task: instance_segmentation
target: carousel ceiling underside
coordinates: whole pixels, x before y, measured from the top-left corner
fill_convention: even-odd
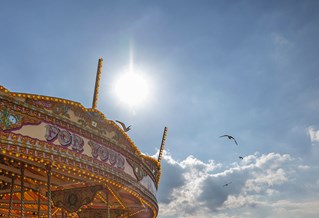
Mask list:
[[[70,190],[75,193],[78,192],[83,192],[82,189],[100,184],[102,188],[95,193],[92,202],[86,205],[82,205],[77,211],[70,211],[57,206],[52,202],[51,211],[52,217],[62,217],[63,211],[67,217],[78,217],[86,212],[88,213],[94,210],[105,212],[103,217],[106,217],[108,207],[109,205],[110,217],[153,217],[154,215],[151,209],[137,197],[120,187],[116,183],[112,184],[101,181],[97,181],[95,177],[90,176],[86,174],[79,176],[79,172],[75,171],[69,167],[59,169],[51,169],[50,178],[50,189],[52,193],[61,190]],[[21,168],[24,168],[24,179],[23,183],[24,193],[24,217],[38,217],[39,212],[41,217],[48,217],[48,171],[45,164],[34,165],[32,161],[21,160],[17,158],[13,159],[3,154],[0,157],[0,216],[8,217],[10,206],[10,196],[12,191],[12,217],[21,217],[21,192],[22,188],[21,173]],[[11,186],[13,180],[13,190]]]

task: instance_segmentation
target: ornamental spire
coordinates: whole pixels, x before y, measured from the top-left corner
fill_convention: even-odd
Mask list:
[[[164,129],[162,140],[160,149],[158,158],[158,162],[161,162],[162,156],[162,152],[163,152],[166,139],[166,136],[168,129],[166,126]]]
[[[100,58],[98,63],[97,72],[95,86],[93,99],[92,106],[93,109],[96,109],[97,107],[98,94],[99,88],[100,78],[102,70],[103,58]]]

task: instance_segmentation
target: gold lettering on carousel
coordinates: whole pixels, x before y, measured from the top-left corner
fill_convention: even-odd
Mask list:
[[[120,154],[104,146],[98,144],[92,141],[89,141],[88,143],[93,151],[91,153],[93,157],[97,159],[98,157],[102,161],[108,162],[111,166],[114,166],[122,170],[124,169],[125,161],[124,157]]]
[[[83,150],[84,143],[83,139],[77,135],[74,135],[73,133],[72,138],[71,145],[72,149],[77,151],[79,152],[83,152],[84,148]]]
[[[63,130],[61,131],[60,131],[58,135],[58,139],[59,143],[63,146],[69,146],[71,142],[72,138],[71,135],[68,131]]]
[[[45,137],[47,140],[47,141],[51,141],[56,138],[60,130],[56,127],[54,126],[46,125],[45,128],[46,128],[46,132]]]
[[[61,146],[65,147],[69,147],[71,145],[72,150],[76,151],[77,152],[82,153],[84,149],[83,150],[84,143],[83,139],[79,136],[69,132],[70,131],[64,130],[60,130],[57,126],[47,125],[45,126],[46,130],[45,137],[47,141],[54,141],[57,137]]]

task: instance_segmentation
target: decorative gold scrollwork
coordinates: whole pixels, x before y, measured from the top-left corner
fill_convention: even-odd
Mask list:
[[[97,192],[103,189],[103,185],[96,185],[94,186],[86,187],[70,189],[56,191],[52,191],[51,195],[54,203],[57,207],[63,208],[67,210],[69,212],[75,212],[79,210],[81,206],[91,203],[93,199]]]
[[[41,122],[40,121],[34,118],[29,116],[13,110],[9,107],[5,103],[1,102],[0,107],[0,129],[4,130],[2,131],[19,128],[24,124],[38,124]]]

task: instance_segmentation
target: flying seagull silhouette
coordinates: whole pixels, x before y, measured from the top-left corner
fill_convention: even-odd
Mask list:
[[[233,140],[234,140],[235,144],[238,145],[238,144],[234,137],[229,135],[223,135],[219,137],[228,137],[228,139]]]
[[[231,182],[224,184],[223,187],[225,187],[231,184],[233,182]]]
[[[118,122],[122,127],[124,132],[128,132],[131,128],[130,129],[131,125],[127,127],[126,126],[123,122],[116,120],[114,121]]]

